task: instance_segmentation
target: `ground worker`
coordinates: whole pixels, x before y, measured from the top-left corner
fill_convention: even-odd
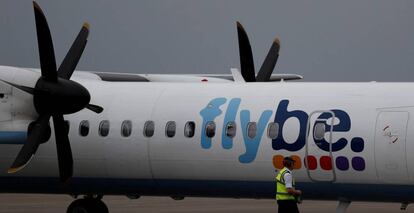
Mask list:
[[[284,157],[283,164],[284,168],[277,173],[276,180],[276,198],[278,205],[278,213],[299,213],[297,203],[300,202],[300,197],[303,193],[299,190],[295,190],[295,182],[292,173],[293,168],[295,161],[290,157]]]

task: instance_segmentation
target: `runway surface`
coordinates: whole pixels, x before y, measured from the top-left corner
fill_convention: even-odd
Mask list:
[[[122,196],[105,196],[104,201],[108,206],[111,213],[137,213],[141,212],[148,213],[204,213],[208,212],[221,213],[229,213],[233,212],[242,213],[272,213],[277,212],[277,206],[273,200],[235,199],[211,198],[187,198],[180,201],[176,201],[166,197],[145,197],[135,200],[131,200]],[[73,200],[70,196],[64,195],[46,195],[24,194],[0,194],[0,213],[24,213],[28,212],[35,213],[53,213],[66,212],[66,208]],[[363,213],[370,212],[381,213],[400,212],[400,204],[396,203],[377,203],[353,202],[347,212],[356,213]],[[337,202],[329,201],[305,201],[300,206],[301,213],[330,213],[335,212]],[[408,206],[407,212],[412,212],[414,207]]]

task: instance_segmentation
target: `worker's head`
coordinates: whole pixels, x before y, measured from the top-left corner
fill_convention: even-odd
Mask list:
[[[295,162],[292,157],[285,157],[283,161],[284,168],[285,167],[289,169],[292,169]]]

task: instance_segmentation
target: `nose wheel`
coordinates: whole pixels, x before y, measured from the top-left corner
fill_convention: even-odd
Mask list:
[[[72,202],[69,206],[67,210],[67,213],[109,213],[109,211],[107,207],[103,201],[101,199],[97,198],[85,198],[81,199],[78,199]]]

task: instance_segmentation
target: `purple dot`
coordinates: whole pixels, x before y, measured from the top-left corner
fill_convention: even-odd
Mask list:
[[[365,170],[365,160],[361,157],[354,157],[352,160],[352,165],[353,169],[357,171],[361,171]]]
[[[340,156],[336,158],[336,165],[339,170],[345,171],[349,169],[349,162],[347,158],[343,156]]]
[[[359,137],[356,137],[351,140],[351,147],[352,151],[357,152],[362,152],[364,149],[364,141],[363,139]]]

